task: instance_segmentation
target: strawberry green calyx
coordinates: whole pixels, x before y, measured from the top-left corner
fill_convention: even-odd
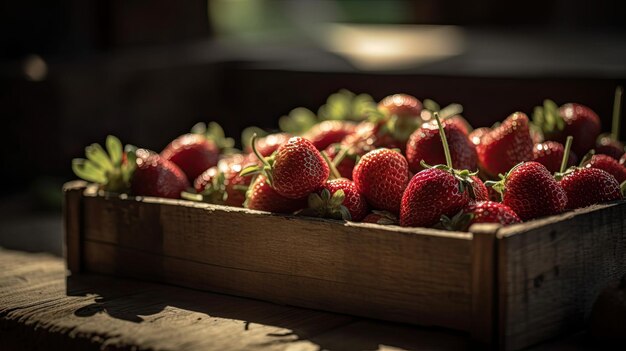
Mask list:
[[[559,113],[559,107],[553,100],[545,99],[543,105],[535,107],[532,116],[532,122],[548,137],[563,130],[565,127],[565,122]]]
[[[308,208],[300,212],[299,214],[324,218],[328,218],[346,220],[351,220],[351,215],[347,207],[342,204],[345,199],[345,195],[344,191],[340,189],[331,194],[328,189],[323,189],[320,194],[315,193],[311,193],[308,198]]]
[[[136,147],[129,145],[123,150],[122,144],[116,136],[109,135],[106,140],[106,151],[100,145],[95,143],[85,148],[86,159],[80,158],[73,159],[72,164],[72,168],[75,174],[81,179],[98,184],[102,190],[119,193],[125,193],[129,192],[131,179],[136,167],[136,157],[135,153]]]
[[[327,120],[340,120],[363,121],[369,119],[378,119],[382,118],[382,114],[378,110],[376,104],[371,96],[367,94],[356,94],[347,90],[343,89],[338,92],[329,96],[325,104],[319,108],[317,115],[320,121]]]
[[[224,172],[218,170],[216,175],[212,178],[210,183],[206,185],[203,191],[199,193],[186,192],[182,192],[181,195],[182,198],[188,200],[222,205],[225,204],[228,198],[228,194],[226,190],[226,177]]]
[[[440,227],[443,229],[451,231],[467,231],[470,223],[474,217],[474,214],[470,212],[466,212],[463,210],[461,210],[451,218],[445,215],[442,215],[439,224],[434,227],[438,228]]]
[[[566,140],[565,148],[564,149],[564,153],[559,172],[555,173],[555,179],[557,180],[561,180],[567,173],[571,172],[571,168],[570,170],[566,170],[573,140],[573,136],[568,136]]]
[[[502,201],[506,190],[506,186],[505,186],[508,176],[516,169],[525,163],[526,162],[520,162],[509,170],[509,171],[504,174],[500,174],[497,176],[501,179],[497,181],[487,181],[483,184],[488,187],[491,187],[498,192],[501,196]]]
[[[289,114],[280,118],[278,123],[281,131],[295,135],[302,135],[310,129],[319,122],[317,116],[310,110],[301,106],[290,111]]]
[[[190,131],[194,134],[198,134],[203,135],[209,140],[215,143],[215,144],[220,150],[224,154],[229,154],[237,151],[234,148],[235,142],[234,138],[226,137],[223,128],[216,122],[212,121],[207,124],[200,122],[194,125]]]

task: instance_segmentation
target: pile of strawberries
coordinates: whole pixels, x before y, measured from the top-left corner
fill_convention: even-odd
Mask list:
[[[159,153],[129,145],[124,148],[117,138],[109,136],[106,141],[106,149],[97,144],[86,147],[86,159],[73,160],[73,171],[81,178],[99,184],[103,191],[136,195],[184,199],[271,212],[416,227],[434,227],[452,230],[465,230],[474,223],[497,223],[508,225],[595,204],[622,199],[626,181],[626,157],[624,146],[618,139],[621,91],[618,87],[612,134],[601,134],[600,118],[591,109],[579,104],[566,104],[560,107],[548,100],[534,111],[532,121],[523,112],[515,112],[494,127],[473,129],[461,115],[462,106],[455,104],[442,108],[431,100],[421,101],[407,94],[390,95],[377,103],[367,94],[358,95],[345,91],[333,94],[317,113],[299,107],[279,120],[281,132],[269,134],[256,127],[247,128],[242,135],[243,152],[234,148],[234,139],[225,137],[222,127],[215,123],[195,125],[191,133],[176,138]]]

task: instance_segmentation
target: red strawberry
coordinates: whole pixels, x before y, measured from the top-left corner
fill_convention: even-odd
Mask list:
[[[341,160],[337,164],[335,161],[336,158],[341,152],[344,148],[339,144],[332,144],[326,148],[324,152],[335,165],[341,176],[351,180],[352,176],[353,170],[356,164],[356,155],[349,155],[349,149],[345,147],[345,150]]]
[[[365,217],[361,222],[367,223],[371,223],[385,225],[390,225],[392,224],[397,225],[398,221],[397,217],[390,213],[386,211],[378,211],[374,210]]]
[[[490,201],[480,201],[476,202],[471,202],[465,207],[464,212],[467,213],[474,214],[468,226],[478,223],[498,223],[504,225],[508,225],[522,222],[521,220],[515,212],[509,207],[501,203]]]
[[[291,138],[291,135],[284,133],[273,133],[257,139],[255,146],[259,154],[265,157],[269,157],[272,153],[278,149],[278,147],[286,142]],[[253,149],[250,147],[246,147],[246,152],[251,153]]]
[[[554,177],[543,165],[537,162],[531,161],[516,166],[503,176],[501,181],[492,183],[495,189],[503,194],[503,204],[508,206],[523,220],[528,220],[539,217],[557,214],[563,211],[567,203],[567,198],[566,194]]]
[[[355,128],[355,124],[349,122],[333,120],[327,120],[315,125],[302,136],[312,142],[313,145],[319,150],[324,150],[331,144],[340,142],[347,136],[353,133]]]
[[[353,181],[345,179],[334,179],[326,182],[320,191],[311,194],[308,199],[309,207],[316,215],[321,217],[332,218],[356,221],[361,221],[368,213],[368,205],[363,195],[359,193]]]
[[[598,139],[596,144],[595,151],[596,154],[602,154],[607,155],[615,159],[615,160],[619,160],[625,153],[624,144],[608,135],[601,135]]]
[[[444,164],[446,161],[437,123],[430,122],[424,124],[412,134],[409,138],[406,148],[407,161],[412,172],[418,172],[424,168],[419,164],[423,161],[429,165]],[[461,169],[475,170],[477,167],[477,154],[474,146],[469,140],[464,131],[459,128],[458,124],[445,120],[443,124],[451,154],[454,169]]]
[[[442,215],[451,217],[469,203],[470,197],[468,191],[460,191],[459,186],[459,180],[451,173],[445,170],[434,168],[430,168],[417,173],[410,181],[403,195],[400,216],[400,226],[423,227],[429,227],[439,222]]]
[[[490,176],[494,177],[507,171],[517,164],[523,161],[533,160],[533,143],[529,131],[529,122],[527,117],[524,113],[516,112],[510,116],[499,126],[495,128],[484,136],[479,144],[476,148],[481,169]]]
[[[382,148],[370,152],[364,155],[354,169],[353,174],[353,179],[359,192],[364,195],[371,207],[375,209],[385,210],[395,213],[399,213],[402,196],[409,180],[409,175],[408,164],[403,155],[398,152],[388,149]]]
[[[572,149],[577,155],[585,155],[590,149],[594,148],[596,140],[601,130],[601,124],[598,115],[588,107],[580,104],[572,103],[563,105],[559,109],[559,113],[565,123],[564,128],[556,140],[562,142],[564,142],[566,136],[573,136],[574,142]]]
[[[565,191],[568,199],[566,208],[573,209],[584,207],[594,204],[623,199],[620,189],[620,185],[613,176],[601,169],[593,168],[575,168],[567,172],[564,177],[560,180],[559,184]]]
[[[189,133],[181,136],[172,141],[161,153],[161,157],[178,165],[184,172],[189,180],[194,180],[205,170],[216,165],[219,159],[219,148],[213,141],[208,139],[203,135]]]
[[[480,144],[483,137],[491,131],[491,129],[487,127],[483,127],[475,129],[468,135],[469,140],[476,146]]]
[[[615,159],[607,155],[593,155],[589,160],[585,162],[581,166],[581,167],[602,169],[616,178],[617,182],[621,184],[622,182],[626,181],[626,168],[622,165]]]
[[[194,182],[194,187],[197,193],[203,196],[203,200],[210,203],[221,204],[229,206],[242,207],[245,200],[245,193],[252,179],[252,175],[244,176],[240,175],[242,168],[244,157],[238,154],[237,160],[233,162],[232,158],[227,160],[223,160],[215,167],[211,167],[200,175]]]
[[[404,94],[394,94],[386,97],[378,103],[379,110],[388,115],[396,115],[401,118],[415,118],[419,117],[423,107],[421,102],[416,98],[410,95]]]
[[[296,199],[302,198],[315,191],[327,180],[330,173],[329,167],[323,157],[310,141],[301,137],[293,137],[279,147],[271,157],[263,158],[256,150],[254,141],[257,137],[255,136],[252,143],[257,157],[263,162],[262,169],[259,165],[248,167],[241,172],[242,176],[253,173],[263,172],[267,176],[267,181],[277,193],[287,198]]]
[[[260,173],[250,187],[247,193],[247,199],[244,205],[247,208],[257,210],[279,213],[293,213],[305,207],[307,202],[306,197],[298,199],[290,199],[282,196],[275,191],[269,184],[265,176]]]
[[[144,149],[140,149],[136,151],[136,158],[137,167],[132,178],[131,187],[133,195],[170,198],[179,199],[182,193],[190,186],[186,176],[178,166],[157,154]]]
[[[552,173],[559,172],[564,153],[564,146],[560,143],[553,141],[546,141],[546,142],[535,144],[533,148],[533,160],[542,164]],[[570,153],[567,164],[568,167],[576,165],[578,161],[576,154],[570,151]]]

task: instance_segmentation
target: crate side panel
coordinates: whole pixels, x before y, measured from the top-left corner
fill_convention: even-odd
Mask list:
[[[464,311],[441,310],[439,306],[424,302],[431,298],[414,292],[402,292],[382,286],[376,288],[320,279],[289,275],[245,270],[207,264],[178,258],[168,257],[117,246],[108,243],[85,241],[85,266],[88,271],[169,283],[186,287],[246,297],[258,298],[273,302],[349,314],[366,317],[431,326],[441,326],[461,330],[468,330],[470,322],[466,317]]]
[[[501,339],[506,349],[517,350],[566,333],[584,328],[595,298],[606,285],[626,273],[626,203],[620,203],[605,208],[575,216],[567,220],[548,223],[544,226],[502,238],[499,261],[504,272],[499,273],[501,301],[507,301],[501,312],[503,338]]]

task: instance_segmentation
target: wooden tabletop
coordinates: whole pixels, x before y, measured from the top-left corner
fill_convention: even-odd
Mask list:
[[[36,254],[0,249],[0,350],[58,349],[69,350],[111,349],[172,350],[341,350],[463,350],[473,347],[466,335],[448,330],[427,328],[369,320],[343,315],[279,305],[259,301],[156,284],[96,275],[66,276],[63,259],[47,254]],[[536,350],[560,348],[571,350],[582,349],[581,336],[574,336],[556,343],[543,345]]]

